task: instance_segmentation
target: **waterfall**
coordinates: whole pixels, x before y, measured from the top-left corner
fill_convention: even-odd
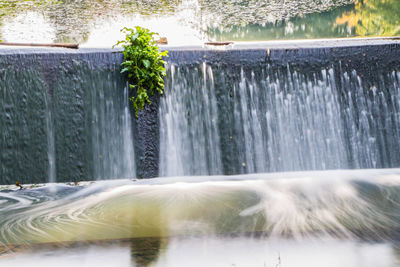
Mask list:
[[[262,146],[267,152],[263,164],[269,166],[262,171],[306,170],[347,168],[346,161],[346,152],[343,126],[340,120],[340,108],[338,90],[333,79],[333,69],[323,70],[319,73],[308,77],[289,69],[283,76],[275,76],[273,72],[265,77],[262,93],[264,94],[260,100],[262,106],[256,110],[265,114],[265,123],[261,128],[266,129],[264,138],[266,145]],[[260,140],[256,139],[254,146],[260,146]],[[245,151],[249,150],[246,146]]]
[[[120,65],[123,55],[109,51],[47,52],[32,50],[25,53],[5,50],[0,51],[0,177],[3,184],[13,184],[17,180],[23,183],[74,181],[136,177],[136,162],[139,177],[238,174],[269,172],[334,169],[387,168],[400,166],[400,71],[396,68],[397,60],[385,57],[374,63],[365,56],[377,52],[381,45],[351,48],[323,49],[277,50],[270,53],[262,49],[240,49],[208,51],[171,51],[168,62],[164,97],[153,96],[153,104],[141,112],[138,121],[131,118],[126,77],[120,74]],[[357,56],[346,60],[347,51]],[[313,55],[315,60],[307,61],[308,55]]]
[[[135,177],[135,168],[131,119],[129,111],[128,90],[127,85],[122,88],[118,88],[119,85],[113,81],[114,77],[108,74],[104,80],[92,81],[95,85],[90,92],[90,112],[89,117],[91,121],[88,131],[93,133],[91,137],[93,172],[93,178],[96,180],[102,179],[123,178],[130,178]]]
[[[132,122],[129,109],[127,80],[120,73],[120,55],[104,53],[70,54],[58,53],[6,54],[0,56],[0,177],[3,183],[13,184],[17,179],[20,183],[57,182],[136,177]]]
[[[55,144],[54,123],[52,113],[52,109],[50,101],[48,94],[46,94],[45,101],[46,106],[45,110],[46,118],[46,127],[47,143],[48,165],[48,180],[51,184],[56,182],[56,157]]]
[[[167,95],[161,99],[160,108],[160,139],[160,176],[183,175],[206,175],[219,174],[221,167],[221,161],[218,126],[217,102],[215,93],[213,72],[212,68],[204,63],[197,69],[190,71],[186,68],[176,68],[172,65],[169,72],[170,77],[167,81],[166,87]]]
[[[343,70],[339,65],[312,71],[302,71],[290,65],[279,67],[264,63],[255,67],[234,66],[229,68],[204,63],[185,66],[173,65],[169,66],[165,94],[161,100],[160,109],[160,176],[211,174],[224,174],[309,170],[395,167],[400,165],[400,79],[400,72],[394,70],[388,73],[376,71],[374,78],[365,77],[354,69]]]

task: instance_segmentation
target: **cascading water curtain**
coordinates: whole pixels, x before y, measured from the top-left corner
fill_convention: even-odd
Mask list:
[[[334,66],[316,71],[304,73],[289,66],[280,69],[270,65],[251,68],[235,67],[227,68],[215,67],[204,64],[188,67],[169,66],[165,96],[161,98],[160,111],[160,176],[225,174],[279,171],[396,167],[400,164],[400,72],[396,71],[378,74],[375,80],[364,78],[358,74],[356,70],[344,71]]]
[[[117,54],[108,58],[107,54],[87,54],[89,61],[79,55],[72,62],[70,57],[63,59],[64,54],[13,54],[0,57],[0,97],[0,179],[3,183],[12,184],[18,181],[22,184],[28,183],[59,182],[136,177],[132,122],[129,110],[128,87],[125,79],[120,73],[120,65],[113,63]]]
[[[93,164],[93,178],[97,180],[102,179],[125,178],[132,178],[136,176],[134,152],[131,118],[129,107],[131,104],[128,99],[128,84],[121,88],[121,85],[116,78],[114,73],[110,73],[101,79],[96,75],[90,81],[92,84],[87,95],[87,100],[90,105],[87,115],[91,123],[86,132],[91,134],[90,138],[92,151],[91,155]]]
[[[221,167],[221,162],[219,138],[218,125],[217,102],[215,93],[213,72],[211,67],[204,64],[195,69],[181,68],[173,65],[170,67],[166,87],[166,96],[161,98],[160,109],[160,176],[183,175],[208,175],[220,173]]]
[[[239,84],[234,86],[235,130],[239,135],[239,150],[244,152],[239,154],[240,162],[244,163],[243,173],[275,171],[323,169],[331,169],[344,166],[346,154],[343,127],[339,116],[340,110],[336,87],[333,78],[333,70],[323,70],[317,74],[306,76],[295,71],[275,72],[268,67],[260,84],[255,80],[254,73],[250,73],[250,78],[246,78],[242,70]]]

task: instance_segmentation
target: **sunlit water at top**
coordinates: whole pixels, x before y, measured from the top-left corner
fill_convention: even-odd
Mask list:
[[[225,1],[219,0],[129,1],[118,0],[112,1],[85,0],[81,1],[31,0],[20,1],[8,0],[0,0],[0,40],[11,42],[76,42],[88,47],[110,47],[124,36],[120,33],[120,28],[140,25],[167,37],[169,44],[175,45],[190,44],[199,44],[209,40],[214,41],[228,40],[239,41],[254,41],[284,39],[298,39],[366,36],[394,36],[400,34],[400,26],[398,16],[400,12],[400,2],[396,0],[307,0],[275,1],[271,0],[243,1],[233,0]]]
[[[153,266],[362,266],[399,266],[398,240],[400,197],[400,169],[379,169],[373,170],[295,172],[230,176],[208,176],[207,181],[202,177],[176,177],[136,181],[124,180],[98,182],[84,186],[50,185],[41,188],[10,191],[0,191],[0,265],[25,266],[69,266],[79,264],[87,266]]]

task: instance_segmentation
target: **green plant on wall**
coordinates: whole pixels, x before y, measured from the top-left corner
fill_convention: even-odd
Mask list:
[[[136,90],[136,95],[130,98],[133,104],[135,111],[137,117],[138,115],[138,110],[143,109],[146,103],[151,104],[149,97],[153,95],[156,92],[163,95],[165,70],[163,57],[167,56],[168,51],[160,51],[154,38],[158,34],[141,27],[137,26],[133,29],[124,27],[122,30],[126,35],[125,39],[121,41],[118,41],[116,45],[122,45],[124,57],[121,73],[127,73],[129,81],[129,87]]]

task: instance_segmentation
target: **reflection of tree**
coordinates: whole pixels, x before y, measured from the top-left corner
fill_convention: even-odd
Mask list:
[[[2,26],[3,22],[3,20],[10,17],[14,17],[23,12],[24,12],[38,8],[41,8],[47,5],[55,2],[57,0],[0,0],[0,27]],[[1,31],[0,33],[0,40],[1,38]]]
[[[238,9],[238,14],[223,24],[219,24],[214,27],[209,27],[208,34],[212,39],[219,40],[270,40],[283,39],[316,38],[343,37],[383,35],[389,36],[400,35],[400,0],[356,0],[355,4],[347,5],[323,12],[316,12],[312,14],[304,14],[313,10],[318,11],[324,7],[318,7],[317,1],[312,1],[317,7],[311,8],[307,11],[303,9],[308,5],[301,7],[295,12],[292,7],[285,13],[283,8],[280,12],[270,13],[268,17],[263,16],[261,11],[257,18],[243,12],[242,17]],[[260,23],[260,19],[267,19],[269,18],[275,18],[272,23]],[[243,26],[239,23],[231,20],[238,20],[242,20]],[[287,1],[285,5],[291,6],[291,1]],[[202,0],[207,2],[212,0]],[[236,1],[242,3],[244,1]]]
[[[382,35],[400,35],[400,0],[184,0],[47,0],[0,0],[0,40],[1,38],[1,23],[7,21],[12,21],[13,17],[25,14],[30,11],[36,12],[44,17],[45,21],[54,29],[55,37],[54,42],[75,42],[82,43],[86,42],[92,29],[100,27],[118,16],[133,17],[137,15],[154,18],[158,16],[177,16],[181,23],[193,29],[206,39],[217,40],[260,40],[283,39],[339,37]]]
[[[161,249],[163,244],[162,239],[158,237],[149,237],[145,238],[137,238],[131,240],[131,260],[135,263],[134,266],[142,267],[146,267],[155,262],[158,258]]]
[[[395,260],[394,260],[398,265],[400,262],[400,246],[398,242],[392,242],[391,245],[392,250],[393,254]],[[392,239],[395,240],[399,240],[397,239]]]
[[[45,6],[54,3],[56,3],[56,0],[0,0],[0,17],[11,16],[15,16],[21,13],[26,11],[44,7]]]
[[[346,24],[351,27],[355,27],[356,34],[359,36],[374,36],[378,35],[383,36],[391,36],[400,35],[400,0],[357,0],[353,11],[345,13],[336,21],[337,24],[342,25]]]
[[[175,12],[175,8],[180,4],[182,0],[156,0],[158,1],[150,0],[143,0],[139,1],[135,0],[128,1],[120,1],[119,8],[122,14],[132,14],[132,13],[149,16],[152,15],[161,15],[172,14]]]
[[[63,0],[50,6],[45,9],[45,13],[49,19],[55,31],[56,38],[53,42],[74,42],[81,43],[86,41],[89,35],[90,31],[91,21],[95,20],[95,16],[93,10],[93,6],[87,1],[79,1]]]
[[[271,23],[267,23],[264,25],[256,24],[252,24],[244,26],[234,26],[227,29],[213,28],[209,28],[207,32],[209,37],[215,40],[254,41],[268,40],[291,39],[329,38],[346,37],[351,37],[355,35],[354,30],[346,25],[337,25],[335,20],[345,12],[347,12],[354,9],[353,5],[347,5],[326,12],[310,14],[303,17],[295,17],[291,19]]]
[[[143,15],[159,15],[173,11],[177,1],[167,1],[163,0],[155,1],[144,0],[138,1],[118,1],[88,0],[77,1],[67,0],[61,0],[61,1],[46,8],[46,13],[52,22],[56,31],[56,38],[55,42],[75,42],[82,43],[86,41],[90,33],[91,29],[105,20],[120,15],[138,14]]]
[[[50,22],[55,30],[56,36],[55,42],[76,42],[81,43],[86,41],[92,28],[108,19],[121,15],[129,15],[136,14],[148,16],[155,16],[173,13],[176,7],[182,0],[174,0],[170,1],[164,0],[118,0],[114,1],[106,0],[83,0],[79,1],[71,0],[0,0],[0,27],[2,19],[11,18],[29,11],[41,12]]]
[[[334,8],[354,3],[354,0],[199,0],[199,3],[203,10],[205,10],[207,14],[211,14],[210,19],[211,19],[210,24],[214,24],[217,19],[219,27],[244,26],[250,24],[257,24],[264,25],[267,23],[274,23],[299,16],[304,16],[308,14],[322,12],[330,10]]]

